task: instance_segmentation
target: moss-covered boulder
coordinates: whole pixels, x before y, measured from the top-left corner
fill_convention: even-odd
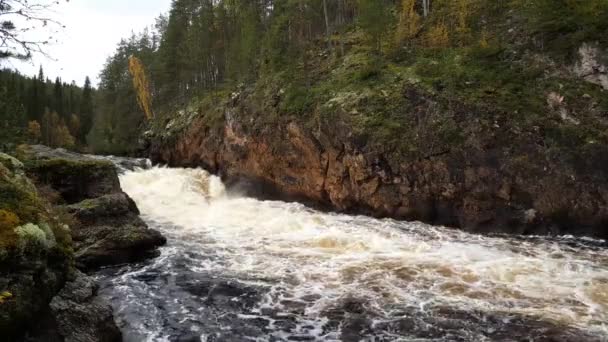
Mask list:
[[[73,254],[68,227],[58,219],[58,215],[50,204],[39,195],[35,186],[25,175],[23,164],[14,158],[0,152],[0,334],[3,340],[11,341],[17,339],[23,331],[49,303],[54,295],[62,288],[72,270]]]
[[[134,202],[124,193],[115,193],[96,198],[83,201],[79,203],[67,206],[67,210],[77,219],[78,225],[72,232],[76,254],[77,267],[86,270],[103,266],[136,261],[148,257],[157,255],[157,247],[165,244],[166,240],[158,231],[148,228],[139,216],[139,212]]]
[[[37,145],[33,146],[22,146],[19,150],[19,156],[24,162],[27,173],[39,184],[49,186],[60,195],[63,201],[70,204],[77,203],[86,199],[95,198],[107,194],[121,191],[116,169],[110,161],[101,160],[60,149],[52,149],[46,146]]]
[[[109,161],[58,149],[38,145],[19,147],[19,156],[23,160],[25,171],[45,193],[50,198],[73,218],[71,233],[73,239],[77,267],[86,271],[105,266],[130,262],[151,256],[157,255],[157,248],[166,243],[166,239],[157,231],[149,228],[139,217],[139,212],[134,202],[121,189],[115,165]]]

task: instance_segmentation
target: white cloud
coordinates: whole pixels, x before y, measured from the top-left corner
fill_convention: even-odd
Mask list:
[[[170,8],[170,0],[73,0],[57,6],[55,16],[66,28],[60,32],[57,38],[58,42],[46,48],[53,61],[38,55],[31,61],[26,63],[13,61],[9,63],[25,74],[30,75],[37,74],[39,66],[43,66],[45,73],[49,78],[61,77],[66,82],[75,81],[81,85],[87,75],[96,83],[98,75],[106,60],[114,51],[121,38],[126,38],[133,32],[138,32],[153,24],[156,17]],[[37,32],[43,37],[49,33]]]

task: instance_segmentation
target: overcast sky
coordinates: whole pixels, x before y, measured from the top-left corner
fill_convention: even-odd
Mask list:
[[[13,61],[9,63],[25,74],[30,75],[36,74],[41,64],[47,76],[52,79],[58,76],[68,83],[73,80],[80,84],[84,82],[85,76],[89,75],[96,84],[98,75],[106,60],[115,50],[117,44],[121,38],[126,38],[133,32],[140,32],[146,27],[154,24],[155,18],[169,11],[171,0],[71,0],[56,7],[53,14],[66,28],[62,29],[58,37],[59,41],[46,49],[54,60],[50,60],[40,56],[35,57],[31,62],[25,63]]]

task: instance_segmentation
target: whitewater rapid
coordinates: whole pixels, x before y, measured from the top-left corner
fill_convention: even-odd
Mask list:
[[[105,270],[99,276],[103,283],[102,293],[111,298],[126,339],[136,341],[449,341],[519,340],[528,336],[538,340],[555,336],[568,340],[608,341],[608,250],[605,242],[567,237],[553,238],[481,236],[415,222],[403,222],[320,212],[296,203],[255,200],[227,192],[220,179],[202,170],[153,168],[123,173],[120,178],[122,187],[136,202],[146,223],[163,233],[170,240],[157,259],[138,265]]]

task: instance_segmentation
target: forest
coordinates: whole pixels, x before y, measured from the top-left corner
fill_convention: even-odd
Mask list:
[[[86,135],[91,129],[94,112],[94,90],[88,77],[82,87],[73,82],[68,84],[57,78],[53,81],[44,76],[44,70],[40,67],[39,75],[32,77],[27,77],[13,70],[7,69],[0,70],[0,141],[5,145],[16,144],[26,142],[34,144],[41,143],[49,146],[73,149],[82,149],[86,144]]]
[[[484,103],[498,111],[510,111],[542,121],[546,95],[556,84],[578,97],[588,93],[595,97],[600,88],[580,88],[563,75],[562,66],[574,64],[581,41],[608,47],[608,2],[601,0],[542,0],[536,1],[434,0],[174,0],[168,13],[157,18],[153,26],[122,40],[100,73],[98,89],[92,89],[89,79],[83,86],[48,80],[43,74],[28,78],[6,69],[0,73],[0,114],[3,118],[2,142],[38,142],[99,153],[134,154],[141,148],[141,137],[144,132],[164,129],[177,113],[226,99],[231,93],[247,89],[256,94],[261,107],[267,106],[274,96],[280,99],[265,115],[270,122],[276,116],[295,116],[304,121],[322,114],[324,105],[343,88],[357,92],[389,85],[391,76],[399,75],[400,81],[437,90],[443,90],[465,102]],[[353,127],[380,135],[379,140],[401,135],[402,118],[395,117],[395,108],[377,103],[369,103],[358,110],[361,116],[349,118]],[[441,133],[450,136],[449,128]]]
[[[327,96],[345,86],[360,90],[374,82],[378,85],[387,84],[386,76],[402,72],[431,87],[446,88],[467,101],[485,102],[499,110],[512,110],[518,103],[536,114],[544,110],[543,95],[551,85],[563,82],[557,72],[541,73],[552,66],[573,63],[581,42],[591,42],[605,47],[608,42],[608,2],[600,0],[487,1],[483,0],[257,0],[174,0],[169,13],[158,18],[154,27],[122,41],[101,72],[97,111],[89,141],[94,151],[110,153],[133,153],[140,137],[133,134],[132,127],[140,127],[140,134],[149,128],[129,72],[129,57],[136,56],[147,84],[142,89],[149,94],[152,124],[163,128],[179,110],[185,110],[194,103],[216,102],[236,90],[251,87],[264,98],[259,102],[268,102],[269,92],[280,92],[279,115],[301,115],[318,111],[318,104],[328,100]],[[391,127],[390,116],[375,112],[361,120],[381,127],[373,130],[383,132]],[[526,89],[525,83],[542,81],[543,85],[536,89]],[[356,66],[337,76],[350,63]],[[465,87],[459,82],[468,78]],[[278,83],[281,89],[271,88]],[[541,56],[547,63],[539,63]]]

